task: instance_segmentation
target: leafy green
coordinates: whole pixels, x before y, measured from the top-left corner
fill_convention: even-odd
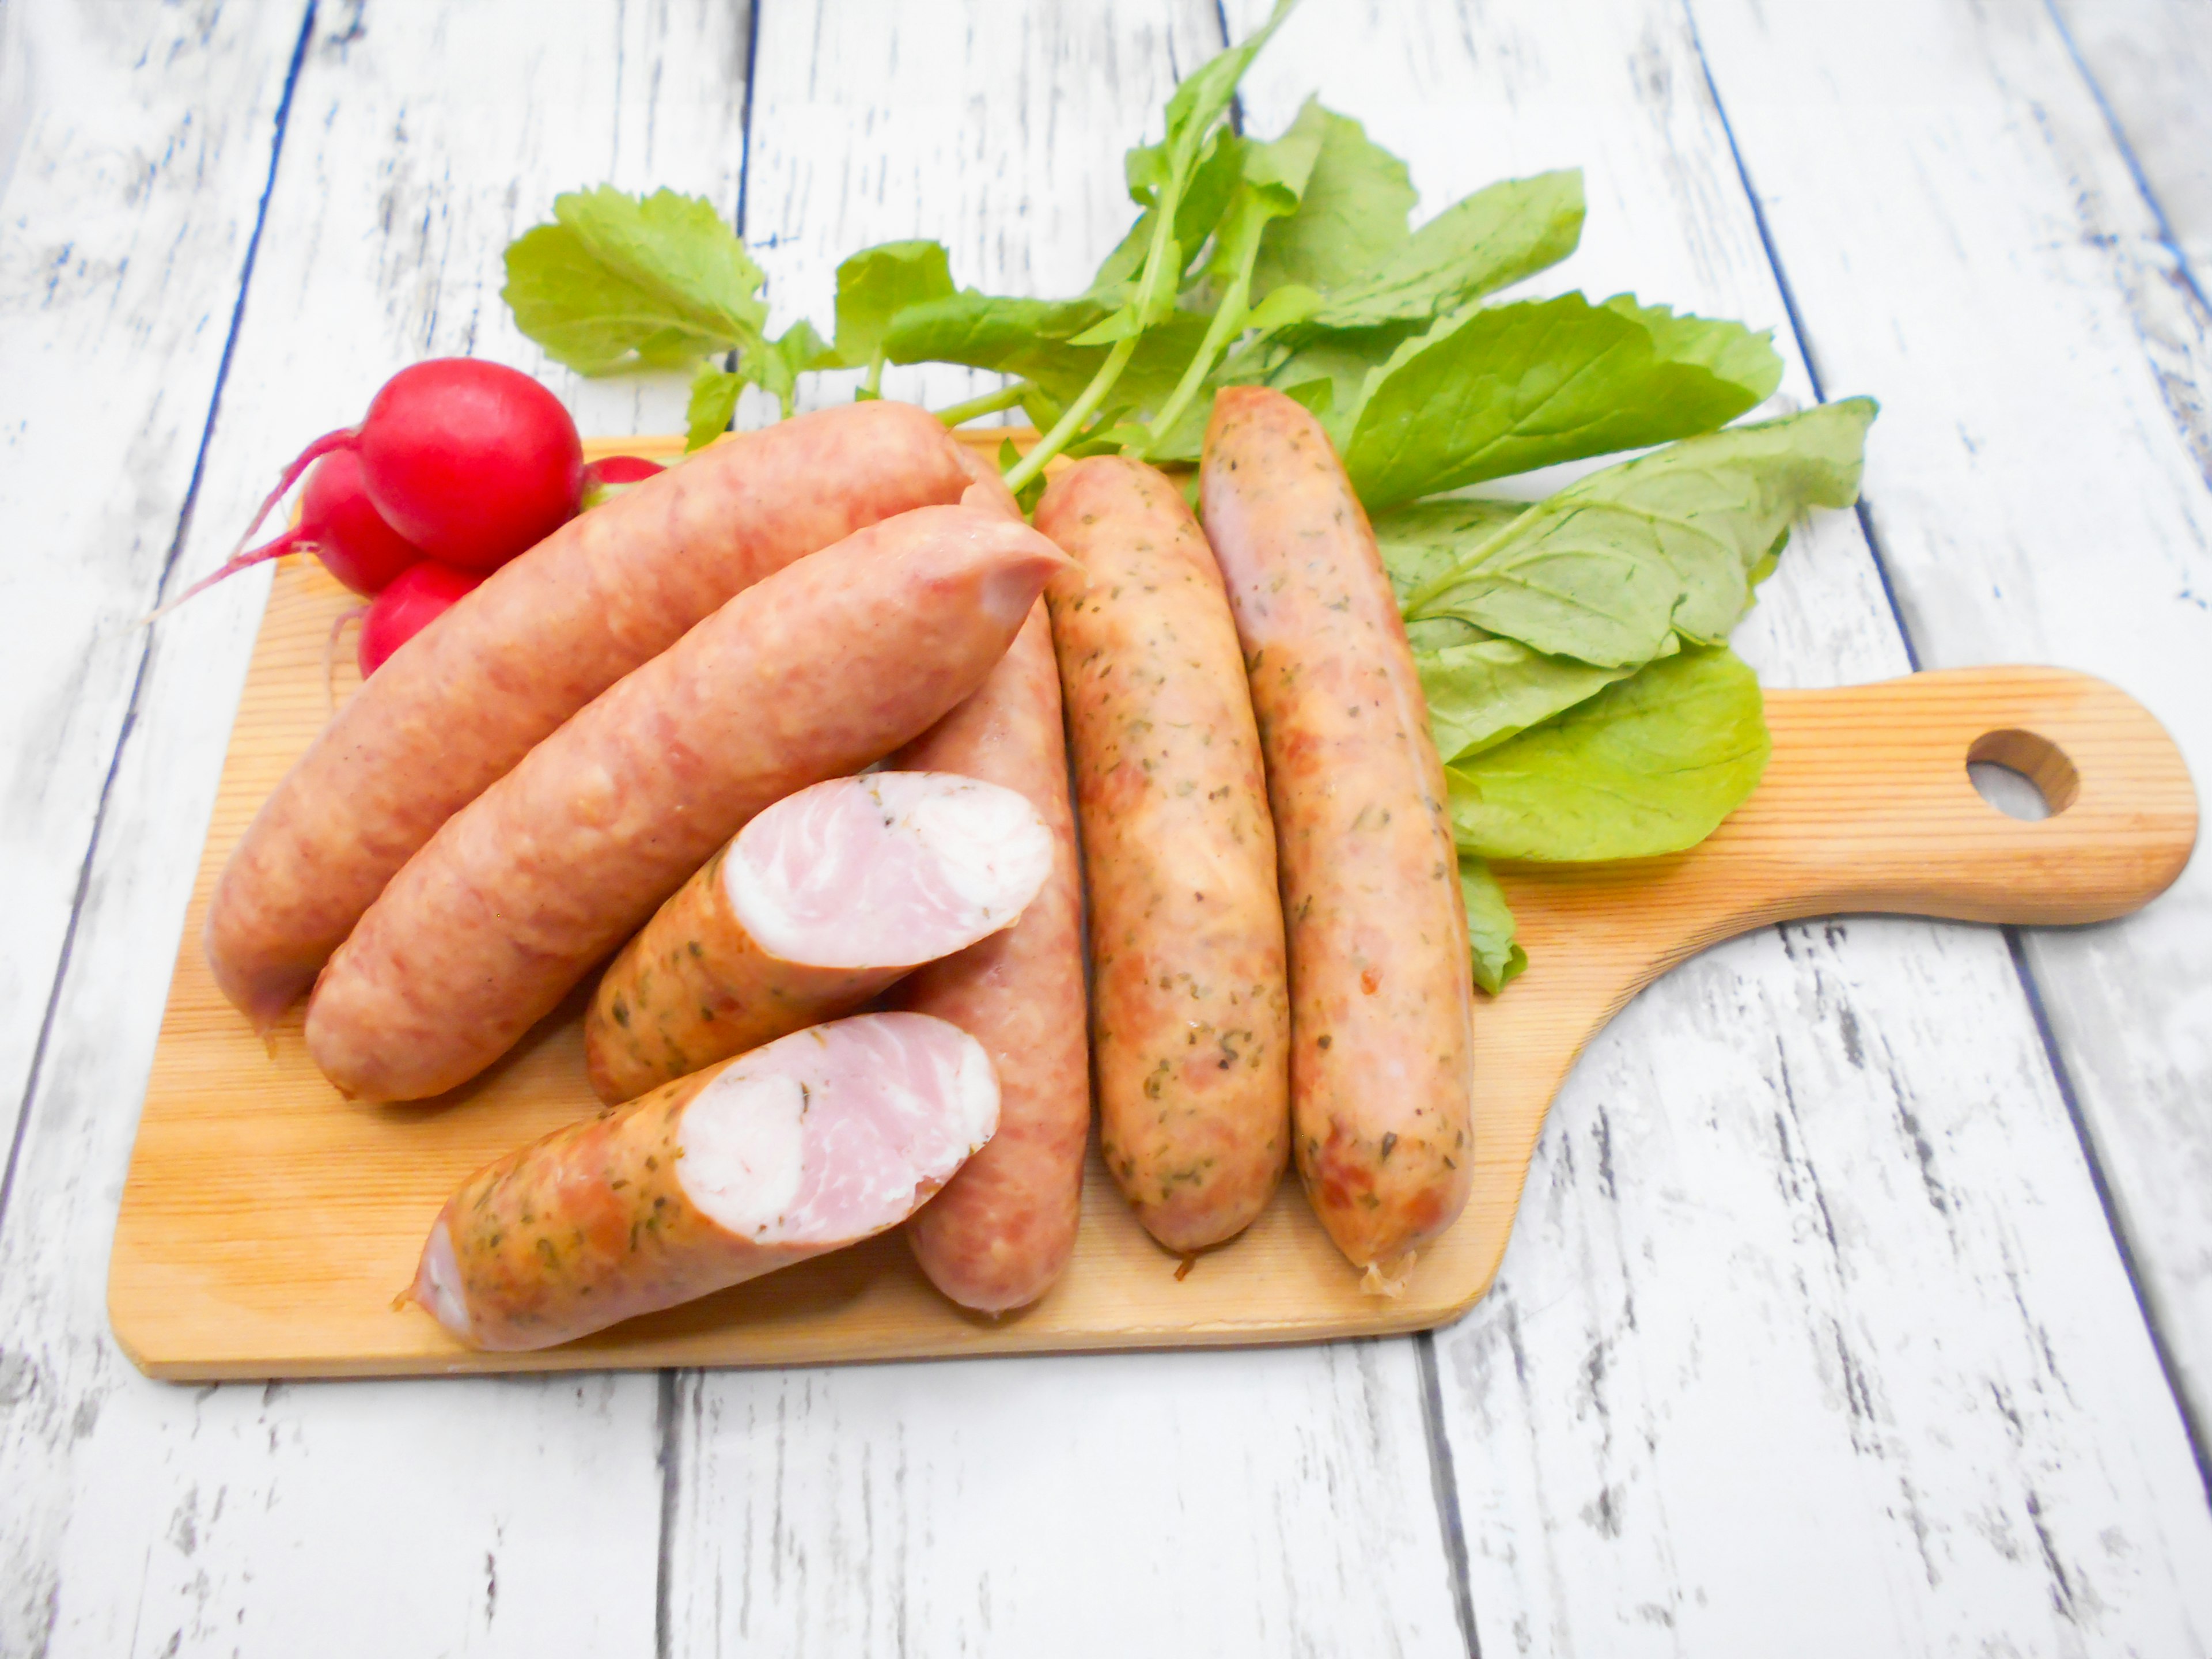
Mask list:
[[[1866,430],[1877,409],[1871,399],[1856,398],[1691,440],[1588,476],[1470,546],[1449,568],[1429,577],[1403,601],[1409,619],[1454,618],[1546,653],[1600,666],[1635,666],[1653,659],[1676,631],[1694,643],[1723,641],[1751,603],[1752,582],[1795,518],[1813,506],[1845,507],[1856,498]]]
[[[1326,110],[1310,97],[1285,137],[1309,131],[1319,137],[1318,149],[1297,213],[1267,226],[1253,269],[1252,292],[1261,296],[1287,283],[1327,291],[1359,277],[1407,239],[1407,220],[1416,198],[1405,163],[1367,139],[1360,122]]]
[[[1428,704],[1431,732],[1440,755],[1449,765],[1504,742],[1594,696],[1635,671],[1595,667],[1564,658],[1544,656],[1512,640],[1487,637],[1415,652],[1415,664]]]
[[[1660,660],[1519,737],[1446,768],[1455,831],[1461,850],[1487,858],[1589,861],[1645,857],[1682,850],[1703,840],[1751,793],[1763,770],[1770,748],[1756,677],[1731,652],[1721,648],[1689,650]]]
[[[952,297],[955,293],[945,249],[935,240],[910,240],[878,245],[854,254],[839,265],[836,276],[836,357],[842,367],[869,368],[871,391],[878,381],[884,356],[884,338],[894,317],[908,307]]]
[[[1371,525],[1386,571],[1402,608],[1413,593],[1437,580],[1454,566],[1469,547],[1484,541],[1529,510],[1529,502],[1462,496],[1408,503],[1373,514]]]
[[[502,292],[523,331],[566,366],[588,375],[634,368],[680,366],[711,351],[749,345],[758,339],[767,313],[758,295],[763,275],[709,202],[664,190],[641,198],[604,186],[555,198],[556,222],[535,228],[509,246],[505,258],[508,280]]]
[[[1393,354],[1366,396],[1344,457],[1362,500],[1378,507],[1552,464],[1658,443],[1713,429],[1763,400],[1778,383],[1782,366],[1766,337],[1735,323],[1675,316],[1665,307],[1643,308],[1624,295],[1595,307],[1577,294],[1481,309],[1455,316]]]
[[[1486,993],[1495,994],[1526,968],[1528,960],[1523,949],[1513,941],[1516,923],[1503,891],[1486,864],[1478,857],[1462,853],[1459,857],[1459,875],[1468,927],[1474,982]]]
[[[1331,289],[1328,304],[1314,314],[1315,325],[1336,329],[1363,329],[1393,323],[1426,322],[1561,261],[1578,246],[1585,210],[1580,170],[1564,170],[1490,185],[1448,208],[1392,250],[1365,275]]]

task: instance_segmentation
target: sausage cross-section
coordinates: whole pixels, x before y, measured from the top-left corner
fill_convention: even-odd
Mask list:
[[[308,1009],[306,1037],[314,1061],[342,1091],[374,1101],[422,1098],[455,1087],[499,1057],[760,810],[808,785],[854,772],[917,735],[978,685],[1005,652],[1048,577],[1066,562],[1044,537],[1000,517],[957,507],[927,507],[866,529],[750,587],[586,708],[443,827],[390,884],[322,973]]]
[[[1013,923],[1051,872],[1053,836],[1037,812],[1018,792],[943,772],[888,771],[817,783],[768,807],[663,905],[603,975],[586,1020],[586,1061],[600,1098],[617,1103],[796,1030],[851,1012],[916,965],[949,955]]]
[[[908,1013],[869,1014],[806,1030],[560,1130],[490,1164],[461,1184],[432,1226],[410,1295],[459,1340],[483,1350],[542,1348],[713,1292],[868,1237],[902,1221],[993,1134],[999,1097],[988,1058],[977,1042],[945,1022]]]
[[[753,582],[869,525],[917,507],[955,503],[972,480],[963,450],[926,411],[890,401],[870,401],[805,416],[711,448],[581,515],[498,572],[387,661],[343,708],[263,806],[229,857],[210,902],[204,941],[218,987],[264,1031],[303,991],[394,874],[441,827],[576,712]]]
[[[1218,395],[1201,463],[1201,507],[1244,650],[1261,736],[1280,860],[1291,996],[1291,1080],[1296,1157],[1310,1199],[1332,1237],[1352,1262],[1383,1275],[1449,1225],[1464,1206],[1471,1181],[1473,987],[1467,933],[1443,781],[1405,631],[1365,514],[1320,422],[1296,401],[1267,388],[1233,387]]]
[[[1046,590],[1061,672],[1090,897],[1094,1040],[1103,1150],[1107,1166],[1147,1231],[1169,1249],[1192,1251],[1234,1237],[1259,1214],[1279,1182],[1289,1152],[1284,926],[1258,738],[1235,629],[1212,552],[1174,484],[1152,468],[1121,458],[1092,458],[1066,471],[1040,500],[1036,523],[1077,562]]]

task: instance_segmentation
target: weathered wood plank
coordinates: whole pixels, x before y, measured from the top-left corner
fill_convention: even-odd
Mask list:
[[[114,1210],[181,915],[266,577],[244,579],[164,620],[119,765],[0,1242],[0,1650],[58,1653],[199,1650],[219,1644],[252,1653],[526,1650],[645,1654],[653,1650],[660,1508],[659,1394],[652,1376],[185,1391],[140,1379],[110,1340],[101,1296]],[[324,8],[306,62],[181,569],[201,572],[218,561],[278,462],[307,437],[356,416],[379,380],[417,356],[464,350],[535,366],[498,300],[501,248],[562,189],[605,179],[695,188],[734,207],[742,151],[746,15],[717,3],[549,15],[525,0],[464,8]],[[574,388],[589,425],[668,427],[682,406],[680,384]],[[116,397],[113,372],[76,394],[92,404]],[[186,88],[195,123],[224,100]]]
[[[2195,269],[2201,289],[2212,270],[2212,9],[2187,0],[2051,0],[2052,9],[2139,168],[2180,250]]]
[[[1475,1626],[1487,1648],[1534,1652],[1895,1651],[2193,1651],[2212,1634],[2211,1533],[2185,1441],[2002,937],[1984,931],[1863,920],[1755,935],[1705,956],[1652,988],[1589,1053],[1555,1108],[1498,1289],[1437,1346],[1471,1563]],[[1410,158],[1430,210],[1498,174],[1577,162],[1588,167],[1592,216],[1583,252],[1553,279],[1778,325],[1788,349],[1787,315],[1682,11],[1640,0],[1593,0],[1574,7],[1339,8],[1301,15],[1261,62],[1248,103],[1256,131],[1271,131],[1313,85]],[[1871,678],[1904,667],[1904,651],[1858,526],[1840,514],[1794,543],[1740,642],[1770,680],[1805,684]],[[1829,216],[1857,276],[1922,246],[1908,286],[1957,252],[1932,227],[1897,228],[1871,199],[1856,218],[1808,188],[1800,210]],[[1864,166],[1864,153],[1804,111],[1793,76],[1748,54],[1735,70],[1838,171]],[[1886,525],[1886,483],[1899,444],[1894,362],[1844,374],[1818,352],[1829,391],[1885,393],[1870,486]],[[1807,63],[1848,32],[1886,59],[1911,58],[1880,25],[1839,31],[1804,13]],[[1996,332],[1999,321],[1954,293],[1944,325]],[[1941,409],[1956,375],[1903,380]],[[1795,360],[1782,396],[1802,400],[1810,384]]]
[[[1931,665],[2033,658],[2097,672],[2136,694],[2169,725],[2202,787],[2212,778],[2212,317],[2186,283],[2060,33],[2041,9],[1878,5],[1846,39],[1779,13],[1719,0],[1697,13],[1730,118],[1805,318],[1810,349],[1832,384],[1878,387],[1888,401],[1869,478],[1872,519],[1915,639]],[[2212,1419],[2212,866],[2202,849],[2173,891],[2140,915],[2105,927],[2027,933],[2023,943],[2150,1307],[2201,1431]]]
[[[27,0],[0,15],[0,511],[9,528],[8,556],[0,562],[0,910],[9,921],[0,962],[0,1144],[12,1139],[103,787],[147,640],[131,624],[149,608],[190,489],[271,153],[275,120],[302,19],[297,6],[117,10]]]
[[[1401,1341],[1283,1352],[1006,1361],[680,1377],[668,1570],[671,1647],[677,1651],[1152,1651],[1442,1652],[1459,1647],[1452,1581],[1432,1490],[1413,1346]],[[945,240],[959,281],[1011,292],[1073,292],[1129,222],[1120,158],[1188,69],[1219,46],[1213,8],[1200,3],[1054,9],[840,3],[771,5],[762,15],[746,232],[768,267],[778,313],[827,322],[836,259],[864,243],[922,234]],[[928,369],[885,381],[890,392],[944,402],[968,394],[967,375]]]

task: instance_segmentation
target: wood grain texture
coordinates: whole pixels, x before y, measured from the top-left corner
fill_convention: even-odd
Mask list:
[[[132,624],[151,607],[185,507],[270,159],[274,126],[301,18],[297,6],[119,10],[26,0],[0,17],[0,508],[9,526],[8,555],[0,561],[0,908],[9,918],[9,947],[0,953],[0,1136],[13,1140],[106,778],[149,642]]]
[[[2111,678],[2161,714],[2201,778],[2212,765],[2212,316],[2185,280],[2051,15],[2039,8],[1879,5],[1845,38],[1776,10],[1699,1],[1698,22],[1817,359],[1832,384],[1880,387],[1887,407],[1870,451],[1867,499],[1888,569],[1923,661],[1966,665],[2027,653]],[[2212,867],[2200,856],[2160,907],[2120,925],[2022,941],[2148,1302],[2200,1429],[2212,1421]],[[1880,223],[1886,252],[1874,258],[1863,230]]]
[[[0,1237],[0,1652],[40,1652],[652,1651],[657,1577],[659,1396],[647,1378],[495,1382],[416,1394],[404,1386],[183,1391],[146,1383],[113,1347],[104,1305],[105,1259],[155,1031],[239,690],[269,579],[263,574],[204,597],[159,624],[135,721],[124,744]],[[249,295],[177,581],[216,564],[280,461],[309,436],[356,416],[379,380],[423,352],[471,350],[532,367],[537,354],[509,330],[498,295],[501,249],[563,188],[606,177],[694,188],[733,204],[743,146],[744,12],[714,3],[555,14],[532,3],[451,8],[323,6],[304,61]],[[679,419],[682,384],[578,387],[554,379],[585,416],[617,430]],[[157,56],[147,102],[188,125],[228,116],[228,97],[166,80]],[[228,14],[207,6],[161,11],[165,26],[194,28]],[[129,402],[113,371],[72,396]],[[92,9],[100,20],[156,15]]]
[[[2130,150],[2156,210],[2182,255],[2192,267],[2201,292],[2212,269],[2212,107],[2208,107],[2206,88],[2212,84],[2212,9],[2183,0],[2051,0],[2050,8],[2087,73],[2121,143]]]
[[[2199,1571],[2212,1541],[2189,1451],[2002,939],[1978,931],[1861,920],[1748,935],[1678,969],[1634,1000],[1568,1079],[1532,1167],[1519,1230],[1491,1297],[1437,1342],[1479,1635],[1486,1650],[1549,1652],[2193,1650],[2209,1624]],[[1247,118],[1266,134],[1313,85],[1411,161],[1427,212],[1498,175],[1582,164],[1592,210],[1582,252],[1532,287],[1620,291],[1782,331],[1784,405],[1813,392],[1686,12],[1674,4],[1589,0],[1571,6],[1316,7],[1294,19],[1255,70]],[[1821,685],[1899,672],[1907,658],[1859,526],[1834,514],[1793,540],[1736,642],[1770,685]],[[1827,227],[1859,281],[1886,259],[1911,259],[1909,285],[1959,254],[1951,230],[1927,222],[1899,233],[1874,190],[1863,211]],[[1859,165],[1861,129],[1807,118],[1792,78],[1751,51],[1716,73],[1769,100],[1794,151],[1823,148],[1831,174]],[[1899,409],[1889,380],[1823,363],[1827,392],[1882,395],[1869,477],[1878,503]],[[1805,52],[1895,53],[1895,34],[1798,7]],[[2002,315],[1955,291],[1942,301],[1948,325],[2013,336],[2042,325],[2033,307]],[[1927,419],[1940,420],[1959,389],[1957,373],[1913,377]],[[1835,214],[1834,196],[1805,189],[1796,204],[1808,217]],[[1969,189],[1969,157],[1923,156]],[[1863,137],[1895,113],[1868,107]],[[1737,128],[1755,178],[1761,149]],[[2010,387],[2023,419],[2040,402]],[[1951,549],[1982,533],[1960,520]]]
[[[1464,1217],[1412,1272],[1399,1298],[1364,1295],[1293,1190],[1279,1194],[1261,1220],[1187,1276],[1143,1234],[1092,1152],[1076,1263],[1033,1308],[996,1321],[969,1317],[935,1293],[892,1236],[575,1343],[527,1354],[473,1352],[455,1342],[419,1308],[394,1306],[436,1212],[454,1186],[488,1161],[596,1108],[581,1062],[581,994],[484,1077],[428,1106],[365,1107],[347,1103],[307,1060],[297,1008],[262,1042],[216,991],[198,940],[205,902],[237,835],[325,720],[324,641],[350,597],[306,560],[282,569],[246,690],[187,923],[115,1238],[108,1304],[118,1341],[143,1370],[172,1380],[819,1361],[1312,1340],[1425,1328],[1462,1313],[1493,1279],[1546,1109],[1574,1057],[1632,994],[1679,960],[1751,926],[1835,910],[1881,910],[2008,921],[2100,920],[2138,908],[2169,884],[2194,844],[2197,809],[2187,772],[2156,722],[2124,696],[2087,677],[2016,668],[1923,675],[1868,688],[1775,694],[1769,704],[1774,753],[1759,790],[1699,848],[1667,859],[1584,868],[1500,867],[1533,962],[1527,975],[1480,1012],[1475,1186]],[[1974,793],[1966,762],[1994,733],[2044,753],[2069,781],[2064,809],[2039,823],[2005,817]],[[673,454],[675,441],[592,445]]]

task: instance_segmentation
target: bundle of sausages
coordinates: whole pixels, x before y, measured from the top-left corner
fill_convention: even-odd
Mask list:
[[[1177,1253],[1231,1239],[1265,1207],[1291,1154],[1331,1237],[1376,1282],[1456,1217],[1469,1180],[1472,981],[1441,777],[1404,634],[1365,517],[1321,427],[1294,401],[1257,388],[1219,396],[1201,470],[1203,531],[1170,481],[1133,460],[1093,459],[1064,471],[1026,526],[1006,489],[922,410],[877,400],[798,418],[641,483],[503,568],[370,679],[270,799],[226,866],[208,917],[207,949],[223,990],[263,1030],[307,988],[309,1052],[341,1091],[364,1100],[421,1099],[457,1087],[495,1061],[617,945],[586,1020],[591,1079],[608,1109],[489,1166],[457,1192],[433,1227],[413,1296],[463,1341],[503,1349],[558,1343],[906,1223],[918,1262],[953,1301],[998,1313],[1042,1296],[1073,1251],[1095,1058],[1105,1162],[1148,1231]],[[1079,820],[1093,975],[1086,1039]]]

